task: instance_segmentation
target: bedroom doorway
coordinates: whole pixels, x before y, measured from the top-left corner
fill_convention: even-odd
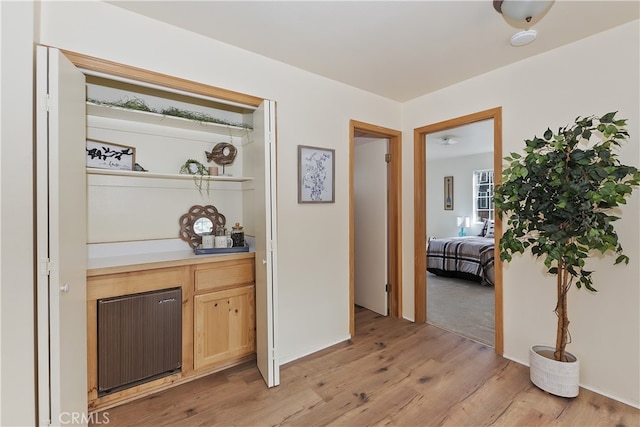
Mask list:
[[[379,161],[383,162],[387,161],[387,193],[386,202],[387,270],[386,275],[390,286],[386,289],[383,281],[377,290],[384,298],[388,298],[388,314],[393,317],[399,317],[402,312],[402,274],[400,266],[402,242],[401,235],[401,205],[402,205],[400,180],[401,174],[401,131],[386,128],[362,122],[350,120],[350,131],[349,160],[350,164],[349,175],[349,286],[350,333],[353,337],[355,333],[355,264],[356,260],[355,247],[355,205],[354,201],[355,189],[354,185],[355,161],[355,146],[357,138],[369,138],[375,140],[386,140],[387,156],[383,156]],[[370,230],[371,233],[376,233],[380,230]]]
[[[493,119],[488,119],[426,135],[426,212],[427,258],[426,294],[427,298],[427,323],[492,347],[494,343],[495,312],[494,303],[493,257],[494,239],[492,230],[491,237],[485,237],[483,232],[485,221],[493,217],[491,200],[493,180],[487,179],[493,176]]]
[[[415,279],[415,314],[416,322],[423,323],[427,322],[429,305],[427,289],[428,278],[426,252],[429,230],[436,230],[445,236],[458,236],[461,226],[466,234],[479,233],[480,224],[474,221],[478,213],[473,206],[472,185],[471,179],[460,177],[456,180],[456,173],[447,173],[442,169],[438,178],[428,178],[427,170],[429,153],[437,154],[438,150],[442,151],[455,146],[454,134],[474,126],[489,125],[492,129],[492,154],[486,162],[488,167],[478,168],[501,171],[502,146],[501,141],[501,107],[488,110],[425,126],[414,130],[414,221]],[[497,354],[503,354],[502,305],[502,284],[501,263],[494,247],[494,272],[493,303],[494,307],[493,326],[493,345]],[[495,218],[495,241],[499,240],[501,228],[499,218]],[[439,276],[428,276],[433,279],[431,285],[441,285]],[[428,212],[442,212],[439,216],[428,219]],[[495,173],[495,184],[499,183],[501,173]],[[440,142],[439,146],[430,148],[429,142]],[[444,192],[449,192],[450,202],[443,196]],[[428,193],[436,193],[436,197],[428,197]],[[452,187],[446,187],[447,181]]]

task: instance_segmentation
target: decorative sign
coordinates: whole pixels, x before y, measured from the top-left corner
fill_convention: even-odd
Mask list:
[[[124,170],[133,171],[135,163],[135,148],[113,143],[95,140],[87,139],[86,143],[87,167],[107,169]]]

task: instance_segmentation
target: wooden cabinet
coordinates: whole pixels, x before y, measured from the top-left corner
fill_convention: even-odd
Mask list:
[[[255,349],[255,331],[254,286],[250,285],[226,290],[211,292],[201,295],[196,295],[194,299],[194,370],[214,365],[236,357],[253,353]]]
[[[254,253],[243,253],[214,256],[190,256],[183,259],[88,269],[87,281],[88,402],[90,411],[102,409],[242,363],[255,358],[256,344],[255,267]],[[176,286],[182,289],[182,371],[102,396],[98,396],[97,303],[99,299],[152,291]]]
[[[215,265],[205,264],[194,267],[194,331],[194,369],[198,370],[210,366],[214,366],[245,355],[252,354],[255,350],[255,295],[253,259],[221,261]]]
[[[253,259],[245,259],[243,260],[233,260],[223,261],[210,265],[201,265],[196,267],[194,273],[194,288],[195,292],[217,290],[227,288],[231,286],[249,283],[254,281]]]

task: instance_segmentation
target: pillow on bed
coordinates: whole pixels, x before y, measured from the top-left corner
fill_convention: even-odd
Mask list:
[[[490,220],[491,221],[487,221],[486,226],[487,226],[486,231],[484,237],[490,238],[494,238],[495,237],[494,232],[494,228],[495,226],[494,221]]]

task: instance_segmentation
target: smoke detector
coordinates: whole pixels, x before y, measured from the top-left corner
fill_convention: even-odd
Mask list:
[[[512,46],[517,47],[528,45],[536,39],[537,34],[536,30],[532,29],[527,30],[519,31],[512,36],[510,41]]]

